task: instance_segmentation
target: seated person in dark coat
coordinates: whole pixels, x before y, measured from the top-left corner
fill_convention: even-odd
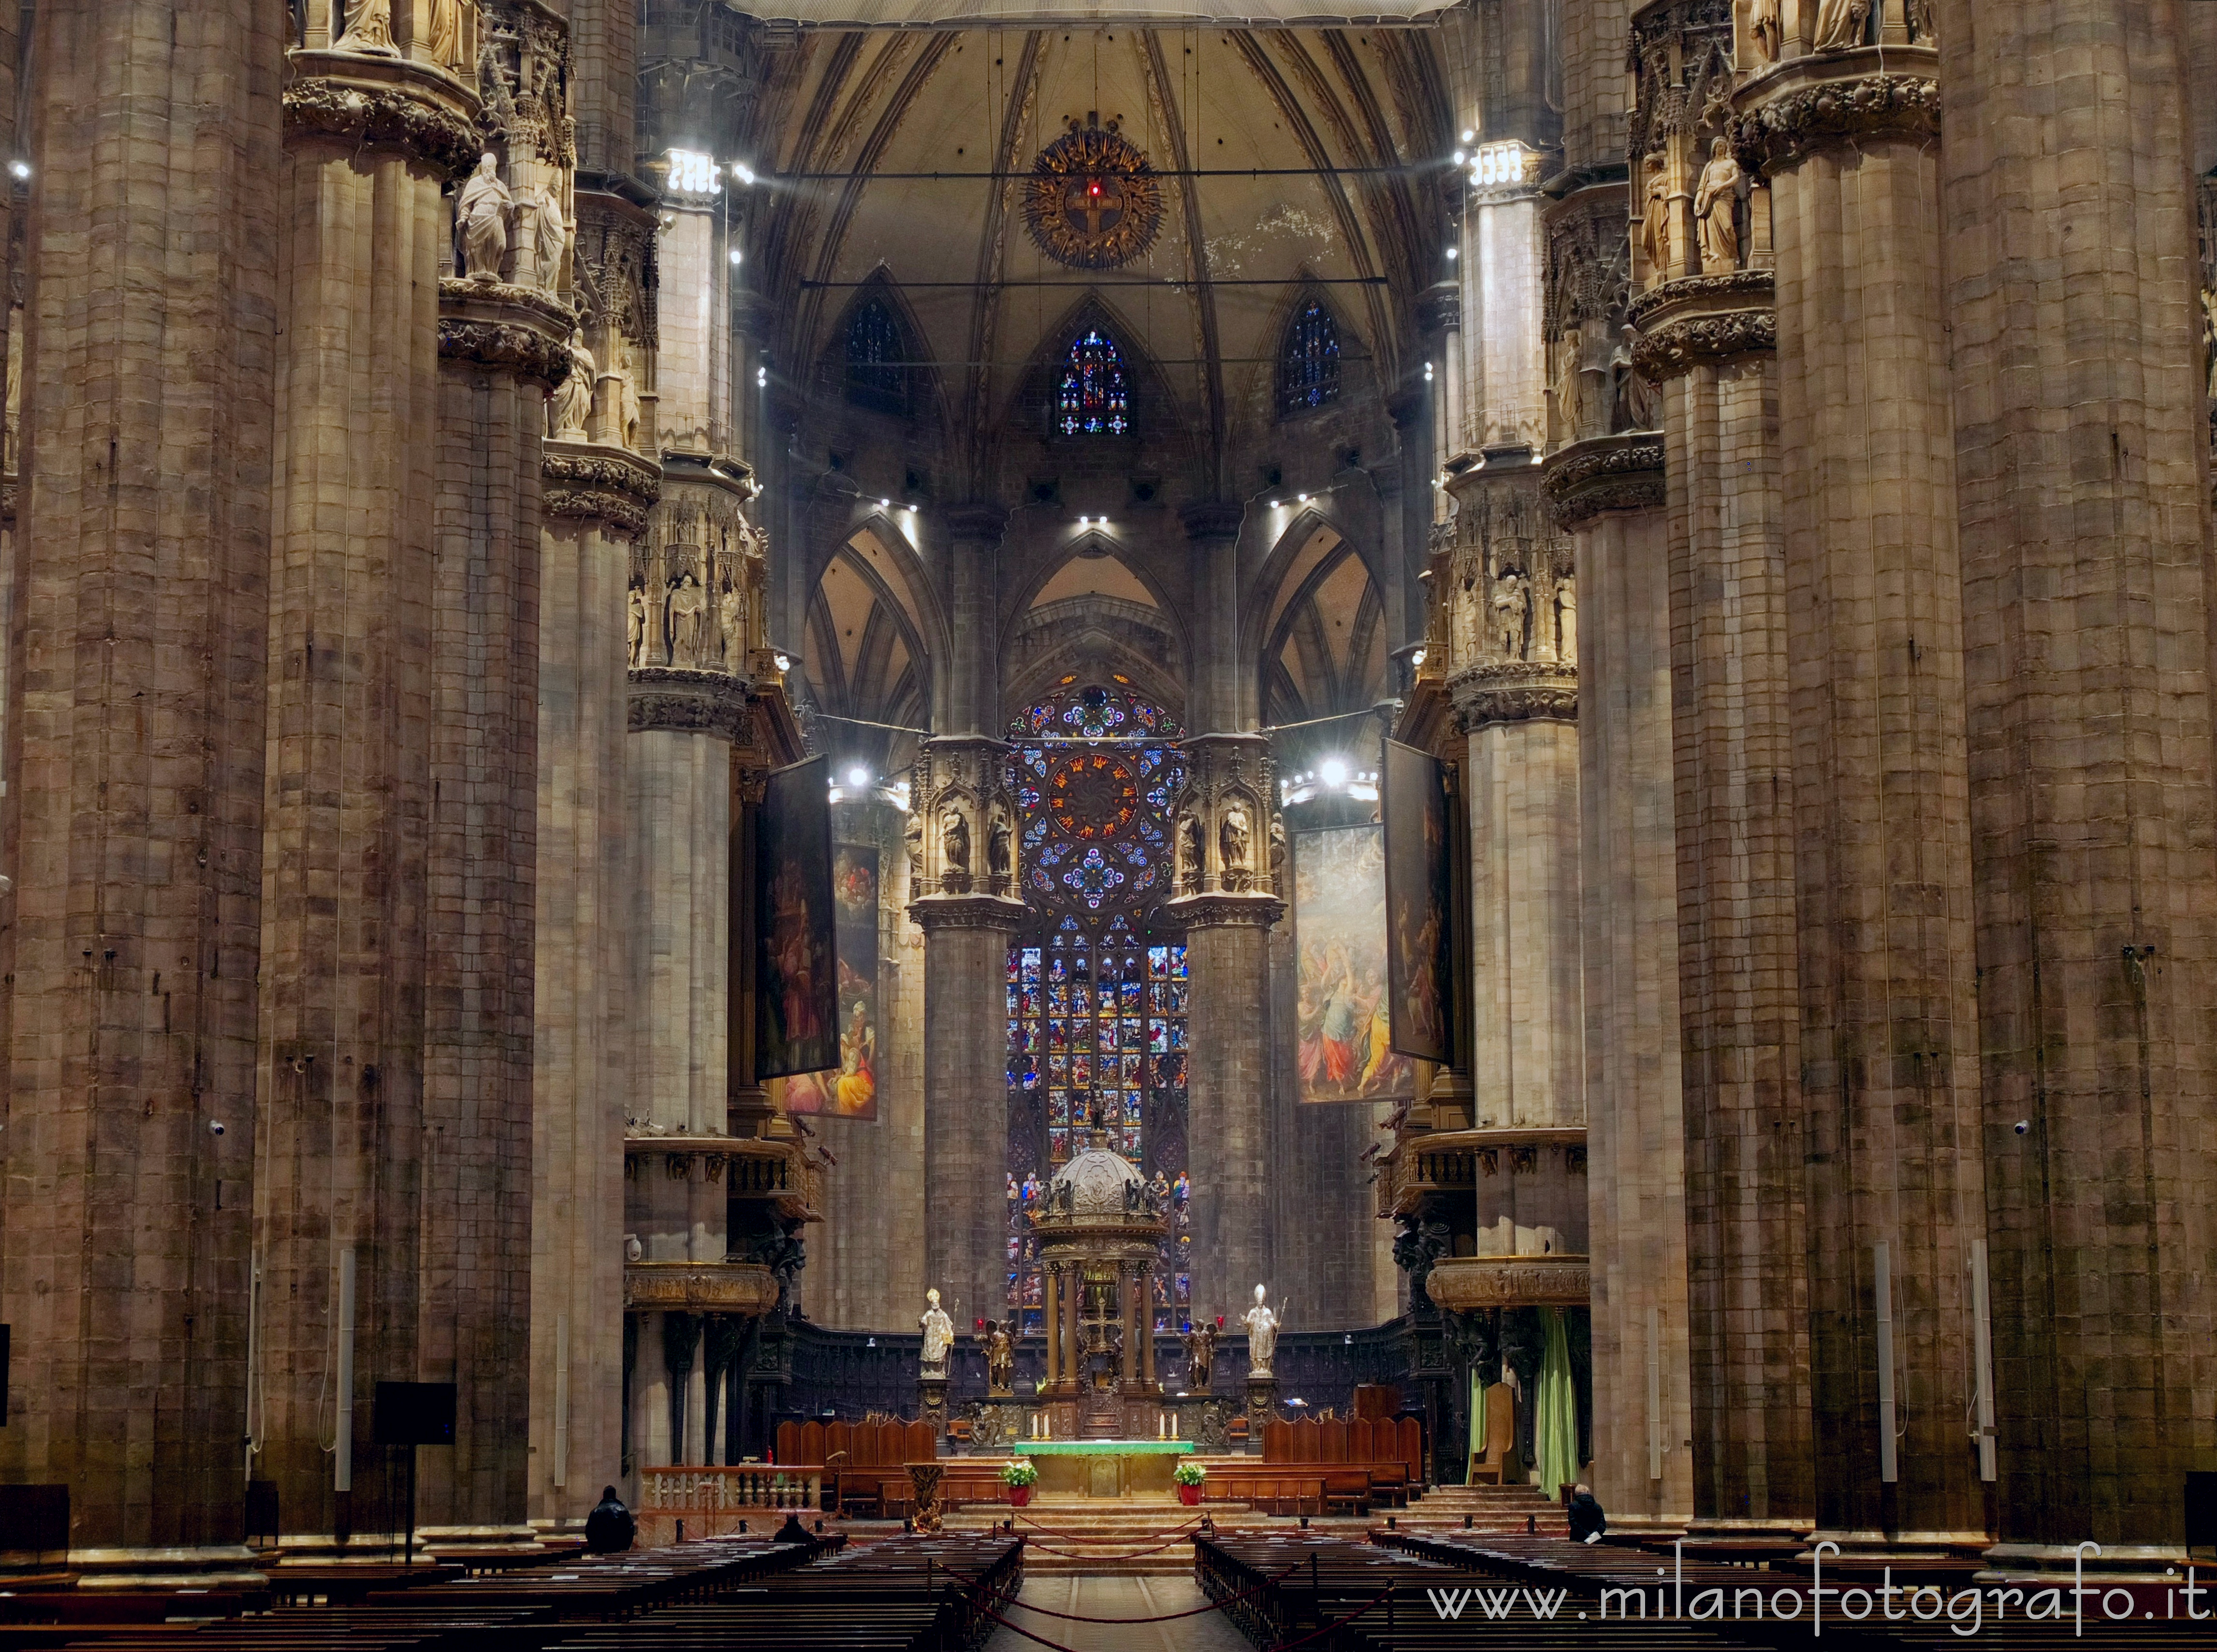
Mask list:
[[[584,1530],[587,1551],[600,1554],[627,1552],[633,1547],[636,1533],[636,1522],[628,1509],[618,1498],[614,1485],[605,1486],[602,1501],[590,1512]]]
[[[1567,1509],[1569,1535],[1575,1540],[1589,1543],[1598,1542],[1608,1528],[1603,1510],[1587,1486],[1579,1483],[1576,1488]]]

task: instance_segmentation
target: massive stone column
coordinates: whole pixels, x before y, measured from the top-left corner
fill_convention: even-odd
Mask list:
[[[440,186],[478,163],[475,97],[401,33],[398,57],[330,46],[327,8],[311,3],[308,48],[294,52],[286,102],[287,154],[279,188],[284,313],[277,395],[277,538],[270,605],[270,696],[256,1222],[262,1267],[255,1426],[287,1541],[314,1542],[384,1517],[353,1470],[378,1460],[368,1443],[374,1384],[417,1376],[423,1189],[425,1039],[439,416],[439,281],[454,256]],[[350,1365],[352,1392],[335,1391]]]
[[[959,1327],[1004,1313],[1007,1289],[1005,1185],[1009,1100],[1007,971],[1009,947],[1023,915],[1014,857],[1015,803],[1007,790],[1005,746],[976,733],[929,741],[911,775],[911,804],[922,826],[920,874],[911,869],[910,915],[923,932],[925,1284],[939,1289]],[[1011,845],[1007,872],[991,871],[988,848],[997,835]]]
[[[658,470],[651,461],[611,445],[550,438],[544,449],[540,593],[531,1276],[531,1519],[558,1529],[580,1523],[601,1487],[621,1478],[623,1139],[631,1074],[629,839],[625,795],[627,601],[633,547],[658,492]]]
[[[1626,81],[1621,71],[1628,7],[1614,0],[1567,20],[1564,170],[1548,183],[1546,336],[1550,360],[1549,455],[1542,483],[1559,530],[1572,534],[1578,571],[1558,652],[1578,669],[1580,854],[1593,1376],[1593,1482],[1615,1524],[1680,1530],[1692,1516],[1684,1156],[1680,1072],[1668,565],[1663,448],[1654,396],[1633,372],[1622,332],[1626,305]]]
[[[1769,179],[1776,270],[1781,461],[1801,1017],[1800,1054],[1818,1528],[1843,1540],[1950,1541],[1982,1535],[1987,1516],[1966,1420],[1974,1396],[1972,1249],[1983,1206],[1970,853],[1961,595],[1956,565],[1954,451],[1941,254],[1933,52],[1886,9],[1880,44],[1788,40],[1784,61],[1752,77],[1735,96],[1738,162]],[[1701,253],[1724,263],[1715,217],[1729,208],[1706,188],[1726,158],[1708,162],[1694,204]]]
[[[239,1560],[249,1403],[253,1127],[270,496],[281,10],[240,1],[101,0],[39,13],[30,114],[37,216],[29,242],[29,324],[20,338],[27,488],[15,553],[3,870],[13,881],[0,934],[9,1106],[0,1290],[15,1361],[0,1458],[8,1481],[69,1486],[71,1563],[218,1569]]]
[[[415,1517],[434,1540],[494,1542],[528,1538],[528,1431],[513,1424],[529,1411],[534,950],[539,724],[540,499],[548,390],[572,373],[569,222],[571,154],[562,108],[538,108],[512,112],[497,137],[516,213],[511,254],[497,276],[452,274],[442,280],[431,681],[431,808],[427,856],[423,1208],[417,1378],[457,1384],[455,1442],[422,1463]],[[483,63],[517,87],[563,86],[568,65],[567,28],[535,9],[495,1],[478,14],[490,38]]]
[[[535,1525],[559,1528],[580,1523],[602,1486],[622,1479],[624,1129],[633,1095],[633,872],[626,778],[632,576],[635,550],[659,490],[659,465],[608,437],[616,422],[594,403],[610,385],[577,361],[551,406],[542,472],[532,1206],[530,1516]],[[581,190],[577,196],[577,287],[596,296],[585,317],[585,342],[592,363],[609,358],[608,336],[627,329],[642,350],[652,218],[620,197]]]
[[[2216,1248],[2217,1131],[2208,983],[2217,902],[2211,840],[2210,601],[2203,396],[2185,137],[2186,104],[2208,102],[2179,58],[2190,6],[2074,0],[2029,9],[1961,0],[1939,7],[1948,276],[1970,742],[1972,845],[1983,1039],[2002,1560],[2071,1563],[2069,1544],[2094,1538],[2111,1565],[2183,1561],[2182,1476],[2213,1464],[2212,1306],[2205,1272]]]
[[[1690,220],[1693,188],[1679,188],[1650,256],[1640,195],[1633,198],[1633,360],[1612,373],[1635,399],[1652,394],[1664,438],[1671,651],[1682,1100],[1684,1124],[1694,1531],[1722,1534],[1806,1532],[1814,1514],[1800,1080],[1799,1008],[1786,669],[1786,594],[1778,502],[1777,388],[1765,189],[1732,206],[1746,235],[1743,268],[1701,270]],[[1682,172],[1690,165],[1711,89],[1694,83],[1732,46],[1730,16],[1709,7],[1645,7],[1633,28],[1636,89],[1630,147],[1647,180],[1650,158]]]

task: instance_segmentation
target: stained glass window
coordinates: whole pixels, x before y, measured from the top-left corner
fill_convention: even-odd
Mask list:
[[[1288,327],[1280,361],[1280,411],[1294,415],[1319,407],[1338,397],[1340,383],[1340,353],[1336,323],[1323,302],[1312,299],[1304,304]]]
[[[1175,725],[1122,676],[1090,685],[1068,676],[1012,726],[1010,761],[1019,806],[1029,919],[1009,955],[1009,1304],[1031,1330],[1042,1328],[1042,1289],[1028,1216],[1055,1169],[1082,1150],[1094,1125],[1164,1193],[1172,1217],[1157,1286],[1157,1328],[1176,1330],[1189,1313],[1189,1223],[1185,1152],[1187,967],[1182,939],[1162,925],[1158,907],[1169,892],[1170,799],[1183,780]]]
[[[909,410],[909,376],[905,363],[906,354],[901,326],[885,299],[874,297],[855,307],[849,321],[845,373],[845,392],[849,402],[898,416],[905,416]]]
[[[1124,435],[1128,428],[1128,403],[1126,377],[1120,353],[1111,339],[1097,329],[1089,329],[1076,338],[1068,350],[1060,379],[1057,405],[1059,429],[1065,435]]]

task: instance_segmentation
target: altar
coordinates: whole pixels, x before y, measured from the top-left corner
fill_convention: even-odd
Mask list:
[[[1174,1489],[1173,1472],[1180,1458],[1195,1452],[1191,1441],[1106,1439],[1028,1439],[1014,1442],[1010,1450],[1033,1462],[1039,1471],[1039,1490],[1115,1499],[1137,1494],[1169,1494]]]

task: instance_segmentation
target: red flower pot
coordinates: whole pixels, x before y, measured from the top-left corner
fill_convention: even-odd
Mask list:
[[[1033,1495],[1034,1487],[1030,1485],[1009,1485],[1007,1489],[1010,1506],[1020,1507],[1027,1507]]]
[[[1182,1505],[1189,1507],[1198,1506],[1201,1500],[1202,1485],[1197,1484],[1179,1484],[1176,1488]]]

